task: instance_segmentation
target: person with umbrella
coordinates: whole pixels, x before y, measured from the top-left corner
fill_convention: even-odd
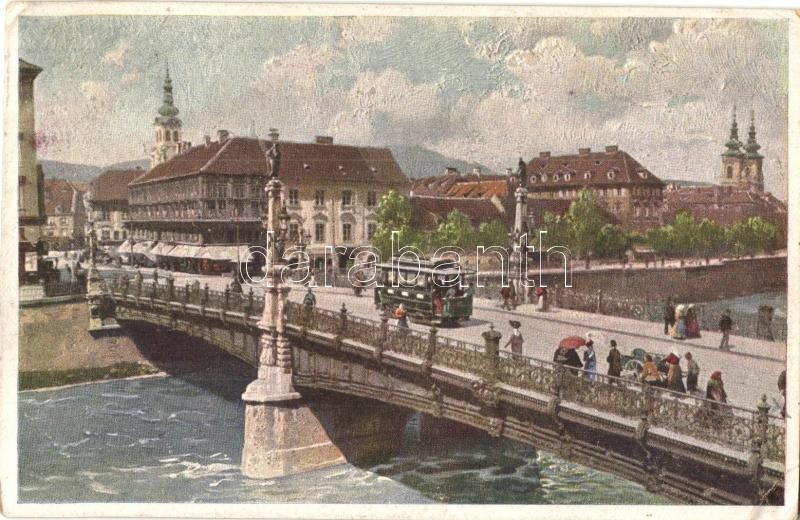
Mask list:
[[[521,322],[514,320],[512,320],[509,322],[513,330],[512,334],[507,342],[504,346],[504,348],[510,345],[512,354],[514,356],[522,354],[522,348],[524,339],[520,332]]]
[[[712,373],[706,387],[706,397],[707,399],[721,403],[727,403],[727,395],[724,388],[721,371],[717,370]],[[713,405],[712,409],[718,409],[718,405]]]
[[[576,351],[576,349],[586,344],[586,340],[584,338],[577,336],[570,336],[561,340],[558,347],[554,355],[554,362],[566,366],[573,367],[579,369],[583,368],[583,365]],[[573,369],[573,374],[577,375],[578,371]]]

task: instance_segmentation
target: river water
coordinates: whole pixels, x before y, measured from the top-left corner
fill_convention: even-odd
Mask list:
[[[444,447],[431,447],[419,442],[418,421],[411,420],[403,433],[402,453],[365,466],[346,464],[301,475],[263,481],[245,479],[239,469],[243,432],[243,404],[239,397],[253,374],[235,362],[187,375],[111,381],[59,389],[19,392],[19,494],[21,502],[264,502],[393,503],[622,504],[664,504],[666,499],[650,494],[640,486],[599,471],[588,469],[512,441],[479,437]]]

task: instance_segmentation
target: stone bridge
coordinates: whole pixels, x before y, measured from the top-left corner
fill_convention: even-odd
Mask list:
[[[286,301],[287,288],[268,289],[267,297],[278,303],[265,310],[264,298],[198,288],[176,287],[170,278],[160,285],[122,278],[108,284],[122,322],[142,321],[200,338],[259,368],[259,378],[245,391],[246,412],[243,472],[251,477],[266,478],[303,471],[396,449],[400,431],[411,410],[453,421],[553,452],[565,459],[611,473],[644,485],[648,490],[684,503],[741,504],[783,503],[785,420],[769,414],[765,396],[755,409],[746,409],[598,374],[593,376],[543,360],[511,354],[499,349],[500,333],[487,329],[479,346],[438,336],[435,327],[424,333],[391,325],[386,318],[368,320],[350,315],[344,307],[338,311],[303,306]]]

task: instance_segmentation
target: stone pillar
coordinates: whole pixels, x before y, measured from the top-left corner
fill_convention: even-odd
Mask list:
[[[308,471],[344,462],[345,457],[329,436],[317,416],[300,393],[295,390],[292,380],[292,349],[285,332],[285,309],[289,288],[281,283],[282,260],[276,253],[276,235],[268,237],[268,250],[271,254],[268,270],[269,285],[265,293],[264,308],[258,326],[261,331],[259,363],[257,379],[250,383],[242,396],[245,406],[244,442],[242,456],[242,472],[250,478],[271,478]],[[267,229],[278,233],[278,214],[281,205],[282,183],[273,177],[266,187],[268,203],[266,221]]]

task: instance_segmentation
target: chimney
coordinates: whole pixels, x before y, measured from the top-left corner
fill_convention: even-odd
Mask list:
[[[539,153],[539,157],[542,158],[550,158],[551,154],[551,152],[549,151],[543,151]]]
[[[324,136],[319,135],[315,136],[315,143],[320,144],[324,144],[328,145],[333,144],[333,137],[329,136]]]
[[[222,144],[226,142],[229,138],[230,134],[228,130],[221,129],[217,131],[217,139],[220,144]]]
[[[206,147],[209,147],[211,143],[211,139],[209,135],[204,135],[204,143]]]
[[[578,148],[578,154],[581,155],[586,155],[590,154],[591,150],[591,148],[586,147],[584,148]]]
[[[279,140],[279,133],[278,129],[274,128],[270,128],[269,130],[269,134],[268,134],[271,141],[275,142]]]
[[[605,147],[605,151],[608,153],[616,153],[618,150],[618,145],[608,145]]]

